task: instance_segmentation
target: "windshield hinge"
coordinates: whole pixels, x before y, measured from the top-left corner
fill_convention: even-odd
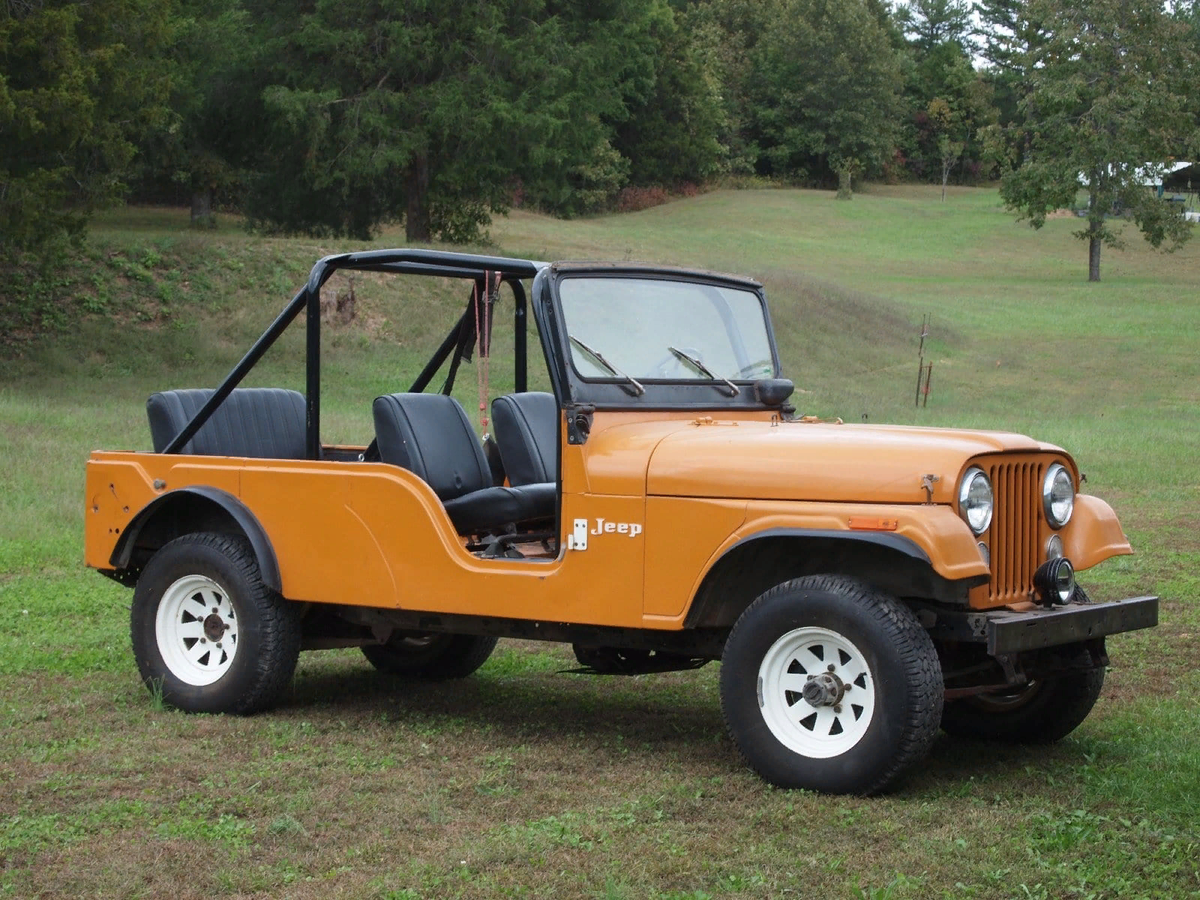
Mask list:
[[[566,422],[568,443],[572,445],[581,445],[586,443],[590,431],[595,409],[594,405],[588,404],[566,406]]]

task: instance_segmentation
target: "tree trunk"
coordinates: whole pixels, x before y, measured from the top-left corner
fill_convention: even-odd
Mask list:
[[[212,211],[213,199],[213,192],[211,187],[197,188],[192,192],[190,222],[192,227],[203,228],[212,228],[215,224],[215,219]]]
[[[842,200],[851,200],[853,195],[852,192],[852,170],[847,166],[838,170],[839,181],[837,193],[837,199]]]
[[[1098,236],[1092,235],[1089,240],[1089,282],[1100,282],[1100,262],[1102,242]]]
[[[430,178],[428,156],[419,155],[414,158],[408,171],[407,180],[406,238],[408,242],[431,243],[431,233],[428,197]]]

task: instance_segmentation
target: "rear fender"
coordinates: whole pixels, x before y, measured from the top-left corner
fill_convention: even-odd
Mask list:
[[[265,531],[253,513],[236,497],[224,491],[212,487],[194,486],[179,489],[158,497],[138,512],[121,534],[110,557],[110,563],[117,572],[139,569],[150,553],[176,537],[199,531],[213,531],[230,534],[240,534],[248,540],[256,559],[263,583],[273,590],[282,593],[281,576],[275,552]]]

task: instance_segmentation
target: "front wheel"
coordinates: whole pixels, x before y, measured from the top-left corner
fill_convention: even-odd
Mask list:
[[[943,684],[935,647],[911,610],[894,598],[843,576],[810,576],[786,582],[762,594],[738,619],[724,647],[720,679],[722,706],[730,734],[751,767],[770,783],[787,788],[803,788],[832,793],[872,794],[890,786],[903,771],[924,756],[935,737],[942,712]]]
[[[131,634],[134,653],[143,682],[169,704],[187,712],[252,713],[272,705],[292,678],[299,654],[300,626],[294,607],[263,583],[253,552],[245,539],[224,534],[196,533],[169,542],[154,554],[136,584],[131,611]]]
[[[464,678],[472,674],[488,660],[497,643],[497,638],[491,637],[406,631],[394,634],[386,643],[362,646],[362,651],[367,660],[378,670],[391,674],[430,680],[444,680]]]
[[[1102,666],[1068,671],[1032,681],[1025,685],[950,701],[945,704],[941,726],[950,735],[1002,742],[1043,744],[1061,740],[1086,719],[1101,693],[1105,673]]]

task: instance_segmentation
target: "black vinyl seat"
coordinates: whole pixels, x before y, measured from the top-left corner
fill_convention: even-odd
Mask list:
[[[277,388],[239,388],[233,390],[180,452],[187,454],[275,459],[304,459],[306,455],[306,413],[304,396],[296,391]],[[147,412],[155,452],[161,453],[212,396],[213,389],[180,389],[155,393],[147,400]]]
[[[508,487],[494,486],[491,472],[479,441],[461,404],[454,398],[439,394],[399,393],[378,397],[373,403],[373,414],[380,461],[407,469],[429,484],[442,502],[457,531],[465,535],[477,535],[500,531],[519,523],[528,523],[553,517],[556,499],[555,484]]]
[[[522,485],[558,482],[558,404],[553,394],[542,392],[524,392],[497,397],[492,402],[492,417],[495,431],[494,435],[504,470],[511,484]]]

